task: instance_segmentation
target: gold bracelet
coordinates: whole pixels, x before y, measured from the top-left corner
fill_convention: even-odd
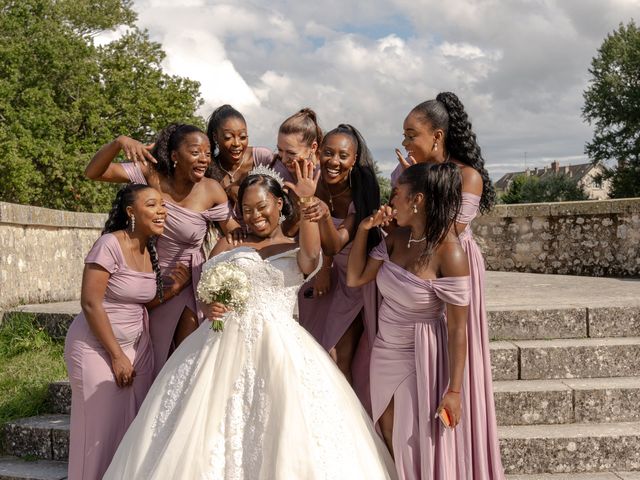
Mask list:
[[[315,199],[315,196],[308,196],[306,197],[301,197],[299,198],[299,202],[300,204],[304,204],[313,203]]]

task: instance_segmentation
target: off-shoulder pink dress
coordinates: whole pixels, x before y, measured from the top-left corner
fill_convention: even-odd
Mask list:
[[[334,348],[358,315],[362,311],[364,331],[356,350],[351,367],[354,390],[368,412],[371,413],[369,378],[369,367],[371,351],[376,333],[378,295],[375,281],[356,288],[347,286],[346,277],[347,263],[352,243],[348,243],[333,259],[331,274],[331,288],[325,295],[313,298],[305,298],[305,291],[313,287],[313,279],[302,286],[298,298],[300,324],[328,351]],[[332,217],[333,222],[337,229],[345,220]],[[351,204],[347,214],[355,213],[355,207]]]
[[[465,458],[468,464],[467,468],[472,474],[469,478],[476,480],[496,480],[505,478],[501,461],[492,383],[489,343],[488,322],[484,295],[485,267],[483,256],[473,236],[470,224],[479,212],[480,196],[467,192],[462,192],[462,206],[457,221],[467,225],[465,229],[459,236],[462,247],[467,254],[469,261],[471,284],[471,292],[469,304],[469,315],[467,325],[468,347],[467,366],[462,391],[463,410],[460,428],[464,438]]]
[[[167,211],[164,232],[158,239],[156,244],[160,268],[165,275],[177,263],[182,263],[191,268],[192,283],[179,294],[153,309],[150,314],[150,330],[154,354],[154,368],[155,376],[162,369],[170,353],[174,335],[178,322],[185,308],[197,313],[200,323],[205,318],[198,304],[196,290],[205,256],[201,248],[208,229],[208,222],[229,220],[231,213],[227,202],[201,212],[194,211],[165,200]],[[132,183],[147,184],[141,170],[134,163],[122,163]],[[171,281],[163,275],[166,283]]]
[[[131,362],[136,372],[132,386],[121,388],[116,385],[109,355],[91,330],[83,312],[73,320],[66,337],[65,348],[65,359],[72,391],[71,421],[68,476],[69,480],[100,479],[106,470],[120,442],[142,403],[153,381],[153,360],[147,311],[144,305],[156,296],[155,274],[131,270],[127,265],[117,238],[111,234],[105,234],[98,239],[85,259],[85,264],[97,264],[110,274],[103,304],[116,339]]]
[[[376,279],[382,298],[378,319],[378,329],[371,358],[371,385],[373,420],[377,423],[392,399],[394,400],[393,449],[399,480],[439,480],[472,479],[465,471],[460,471],[457,459],[461,446],[456,431],[445,428],[434,417],[449,382],[447,335],[445,304],[467,305],[469,300],[469,276],[446,277],[425,281],[391,261],[384,240],[369,253],[372,258],[383,261]]]

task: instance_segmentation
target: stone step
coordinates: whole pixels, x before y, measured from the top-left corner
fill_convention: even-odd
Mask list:
[[[501,454],[505,473],[510,474],[572,473],[623,472],[640,470],[640,421],[630,423],[584,424],[518,426],[504,426],[499,428]]]
[[[32,417],[10,421],[3,426],[3,442],[1,450],[7,454],[22,457],[32,457],[59,461],[68,459],[69,441],[69,416],[61,414]]]
[[[67,463],[58,461],[40,460],[29,461],[14,457],[0,456],[0,480],[65,480],[67,477]]]
[[[81,311],[79,301],[69,301],[67,302],[59,302],[44,304],[37,304],[25,305],[14,307],[4,312],[3,317],[3,321],[10,317],[13,313],[29,313],[34,315],[37,324],[44,328],[47,333],[52,337],[58,339],[64,339],[67,331],[74,317]]]
[[[567,307],[561,308],[515,309],[502,307],[488,310],[489,335],[491,340],[537,340],[567,338],[596,338],[611,337],[640,336],[640,306],[610,307]]]
[[[640,376],[640,337],[623,337],[619,338],[596,338],[572,339],[505,341],[491,342],[490,346],[492,359],[492,373],[494,380],[527,380],[573,378],[596,378]]]
[[[540,380],[497,381],[493,383],[497,419],[499,425],[522,425],[583,423],[640,422],[640,377],[618,377],[612,378]]]
[[[546,474],[524,475],[507,475],[506,480],[640,480],[640,472],[612,472],[610,473],[589,473],[567,474]]]
[[[488,305],[489,336],[491,340],[534,340],[566,338],[593,338],[635,336],[640,336],[640,305],[621,306],[589,307],[565,305],[559,308],[546,308],[492,306]],[[5,317],[15,312],[33,313],[40,324],[55,338],[63,338],[72,320],[80,311],[79,301],[70,301],[44,304],[24,305],[12,308],[4,313]]]
[[[62,380],[64,381],[53,382],[49,384],[48,391],[49,403],[51,407],[51,413],[62,414],[69,414],[71,406],[71,387],[68,380]]]

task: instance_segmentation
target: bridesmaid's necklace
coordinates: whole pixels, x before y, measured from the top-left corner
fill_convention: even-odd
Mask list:
[[[326,189],[329,195],[329,204],[331,212],[335,211],[334,210],[333,198],[337,198],[345,194],[350,188],[349,184],[344,190],[337,194],[333,195],[331,193],[329,187],[325,184],[326,185]]]
[[[231,171],[227,170],[222,166],[222,162],[218,159],[217,163],[220,168],[225,174],[229,176],[231,183],[233,183],[235,174],[237,174],[240,169],[249,155],[248,156],[245,151],[245,153],[238,166],[236,169]]]
[[[410,232],[410,234],[409,239],[407,244],[407,248],[411,248],[411,244],[414,243],[419,243],[426,240],[426,234],[425,236],[421,238],[415,239],[412,238],[412,232]]]
[[[141,269],[140,266],[135,254],[137,249],[133,246],[132,245],[132,241],[130,236],[128,232],[125,233],[125,234],[130,251],[132,255],[132,259],[138,272],[146,272],[147,257],[143,253],[143,264]]]

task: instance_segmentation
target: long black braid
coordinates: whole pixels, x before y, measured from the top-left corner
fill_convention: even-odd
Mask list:
[[[343,134],[352,138],[356,149],[356,161],[350,174],[351,176],[352,199],[356,210],[355,219],[355,226],[359,225],[362,220],[370,215],[380,207],[380,190],[376,174],[372,155],[361,133],[354,126],[347,124],[341,124],[334,129],[327,133],[324,137],[323,144],[331,136],[335,134]],[[382,238],[379,229],[370,229],[367,240],[367,252],[378,245]]]
[[[480,211],[485,214],[492,208],[496,200],[495,190],[485,166],[485,162],[482,156],[480,147],[477,142],[476,135],[472,129],[472,125],[462,103],[454,93],[448,92],[443,92],[438,94],[435,100],[428,100],[414,107],[413,111],[419,114],[429,122],[434,129],[442,129],[445,133],[445,146],[451,157],[472,168],[480,174],[483,182],[483,190],[480,203]]]
[[[173,151],[179,148],[186,136],[192,133],[200,133],[204,134],[200,128],[196,126],[187,124],[179,124],[175,123],[167,126],[160,132],[155,142],[151,153],[157,161],[157,164],[152,164],[157,171],[168,177],[172,176],[175,170],[174,163],[171,157]]]
[[[144,189],[151,188],[147,185],[130,183],[124,186],[118,191],[114,200],[103,229],[102,234],[112,233],[116,231],[129,229],[131,225],[131,219],[127,213],[126,209],[133,204],[138,193]],[[155,243],[155,237],[150,237],[147,242],[147,248],[148,248],[153,269],[156,277],[156,293],[161,302],[163,299],[163,292],[164,288]]]

